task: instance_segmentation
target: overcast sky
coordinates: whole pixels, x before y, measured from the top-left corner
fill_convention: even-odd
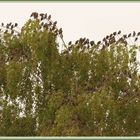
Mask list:
[[[51,14],[53,20],[57,20],[58,24],[58,26],[63,28],[64,36],[65,41],[67,42],[70,40],[75,41],[75,40],[80,38],[81,37],[87,37],[89,38],[97,41],[101,39],[106,35],[111,33],[115,31],[122,30],[123,33],[127,33],[135,31],[140,31],[140,3],[136,3],[130,2],[132,3],[124,2],[126,3],[106,2],[83,2],[85,3],[79,2],[51,2],[23,2],[18,3],[14,2],[10,3],[11,2],[1,2],[0,5],[0,22],[18,22],[21,27],[29,17],[31,13],[35,11],[38,12]]]

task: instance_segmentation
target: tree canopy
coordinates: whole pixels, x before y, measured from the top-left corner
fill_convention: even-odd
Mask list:
[[[41,13],[33,12],[28,20],[20,30],[17,23],[1,24],[0,37],[0,136],[140,136],[140,82],[139,65],[137,55],[139,52],[139,46],[137,43],[140,32],[136,33],[135,31],[127,35],[124,35],[119,31],[106,36],[102,41],[91,41],[87,38],[81,38],[74,42],[70,41],[67,45],[64,41],[62,28],[57,28],[57,22],[51,20],[51,15]],[[58,40],[60,38],[63,44],[60,44]]]

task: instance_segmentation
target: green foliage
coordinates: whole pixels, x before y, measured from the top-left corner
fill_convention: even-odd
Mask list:
[[[109,41],[114,37],[115,39],[115,34],[108,39],[107,38],[102,42],[95,43],[85,38],[81,38],[74,43],[64,44],[65,48],[64,50],[60,50],[62,47],[57,40],[59,38],[63,40],[62,29],[58,29],[55,22],[52,22],[49,18],[44,15],[40,16],[44,19],[40,19],[38,13],[33,13],[34,19],[29,19],[18,33],[16,30],[16,26],[8,25],[8,29],[4,30],[4,27],[1,31],[0,42],[0,125],[0,135],[3,136],[140,136],[140,99],[139,101],[140,86],[139,67],[136,56],[139,48],[139,46],[133,45],[128,45],[123,35],[114,41]]]

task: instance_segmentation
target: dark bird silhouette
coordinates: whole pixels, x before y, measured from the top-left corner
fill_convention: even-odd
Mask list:
[[[138,37],[140,34],[140,32],[138,32],[137,35]]]
[[[113,33],[114,37],[117,33],[115,32]]]
[[[47,12],[44,16],[44,18],[47,18]]]
[[[72,43],[71,40],[68,44],[69,45],[73,44]]]
[[[90,41],[90,45],[92,46],[96,43],[94,41]]]
[[[38,17],[38,13],[37,12],[33,12],[30,17],[34,17],[36,20]]]
[[[59,34],[62,34],[62,28],[59,29]]]
[[[100,45],[101,43],[101,41],[99,41],[98,40],[97,45]]]
[[[51,19],[51,15],[49,15],[48,18],[49,21]]]
[[[138,38],[137,36],[135,39],[135,43],[138,39]]]
[[[127,35],[123,35],[124,40],[126,37],[127,39]]]
[[[118,34],[121,34],[121,31],[119,29]]]
[[[14,34],[14,30],[11,30],[11,34]]]
[[[15,27],[19,26],[17,25],[19,24],[15,23]]]
[[[114,34],[110,34],[109,38],[110,36],[110,39],[113,35]]]
[[[57,23],[57,21],[56,21],[52,24],[56,25]]]
[[[109,39],[109,36],[107,34],[106,39]]]
[[[131,33],[127,36],[130,37],[131,37]]]
[[[137,34],[135,33],[137,32],[133,31],[133,37]]]
[[[11,28],[11,30],[15,27],[12,25]]]
[[[1,23],[2,26],[4,26],[4,23]]]
[[[106,38],[103,38],[104,43],[106,40]]]

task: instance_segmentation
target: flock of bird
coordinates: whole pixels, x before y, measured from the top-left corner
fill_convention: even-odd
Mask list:
[[[128,39],[133,38],[134,42],[138,41],[138,37],[140,36],[140,32],[136,33],[134,30],[133,33],[129,33],[128,35],[122,35],[121,31],[111,33],[110,35],[105,35],[107,36],[103,38],[102,41],[98,41],[96,44],[94,41],[89,41],[89,39],[87,38],[80,38],[80,39],[75,41],[75,43],[71,43],[73,42],[71,41],[66,45],[63,39],[63,33],[62,28],[58,29],[57,26],[57,21],[53,22],[51,19],[51,15],[49,15],[46,13],[41,13],[33,12],[30,16],[31,20],[35,20],[39,21],[39,29],[42,30],[48,30],[48,31],[53,33],[57,36],[59,36],[62,40],[64,45],[69,51],[72,50],[73,47],[77,47],[84,46],[84,51],[86,47],[86,49],[88,49],[94,46],[98,46],[102,49],[103,49],[111,45],[111,44],[115,44],[122,43],[126,46],[128,45]],[[3,22],[1,25],[2,29],[0,29],[1,33],[5,28],[4,33],[12,33],[10,34],[20,33],[15,29],[19,26],[18,25],[17,23],[12,24],[11,22],[7,24],[5,26]]]

